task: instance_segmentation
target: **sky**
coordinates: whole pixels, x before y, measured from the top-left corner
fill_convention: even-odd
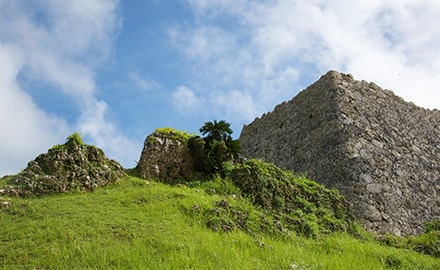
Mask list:
[[[20,172],[28,162],[54,145],[63,143],[72,132],[80,132],[85,142],[102,148],[108,157],[118,160],[126,168],[133,168],[139,159],[145,138],[158,127],[169,127],[195,134],[206,121],[225,120],[231,124],[234,138],[238,138],[243,125],[270,111],[279,103],[289,100],[328,71],[333,70],[352,74],[356,80],[372,81],[419,106],[431,109],[440,108],[440,0],[367,0],[135,0],[0,0],[0,176]]]

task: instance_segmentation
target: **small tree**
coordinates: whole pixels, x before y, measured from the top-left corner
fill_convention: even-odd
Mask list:
[[[233,132],[231,128],[230,129],[230,124],[223,120],[217,122],[217,120],[212,121],[214,122],[205,122],[204,126],[201,127],[199,131],[205,136],[204,138],[207,143],[211,143],[215,140],[218,141],[222,141],[226,142],[230,137],[231,139],[231,135]]]
[[[237,158],[241,148],[238,140],[233,140],[231,136],[233,132],[231,128],[230,129],[230,124],[223,120],[219,121],[215,120],[211,122],[207,122],[200,128],[200,132],[205,136],[203,139],[205,143],[204,148],[205,157],[204,162],[204,171],[208,173],[214,173],[222,171],[222,164],[226,161],[233,160]]]

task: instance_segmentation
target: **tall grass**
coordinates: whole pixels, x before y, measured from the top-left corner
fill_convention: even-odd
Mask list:
[[[226,200],[232,205],[258,213],[262,209],[255,208],[246,200],[233,194],[233,189],[228,195],[215,192],[216,183],[206,183],[198,186],[190,187],[183,185],[173,186],[131,178],[126,178],[114,184],[96,190],[92,193],[80,193],[39,198],[14,198],[0,197],[0,201],[7,201],[10,206],[0,208],[0,268],[5,269],[394,269],[440,269],[440,259],[403,249],[389,248],[367,238],[360,240],[346,233],[337,233],[315,239],[291,235],[287,237],[255,231],[251,233],[238,229],[227,232],[220,231],[216,232],[208,226],[204,216],[191,214],[188,210],[195,206],[208,209],[222,200]]]

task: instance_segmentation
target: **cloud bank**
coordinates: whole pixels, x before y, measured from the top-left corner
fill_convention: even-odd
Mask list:
[[[2,129],[0,144],[0,175],[18,172],[26,166],[22,161],[33,159],[37,154],[45,151],[54,144],[63,142],[70,132],[79,131],[90,141],[103,148],[109,156],[118,156],[118,160],[125,161],[124,152],[130,157],[136,150],[131,141],[119,133],[118,129],[106,118],[107,107],[105,102],[97,98],[94,71],[111,53],[113,40],[121,25],[116,14],[116,1],[90,0],[77,1],[0,1],[0,85],[1,98],[0,103],[0,122]],[[53,95],[65,95],[77,108],[76,124],[70,124],[65,120],[39,107],[33,98],[39,89],[38,85],[50,88]]]
[[[423,107],[430,108],[440,108],[440,92],[437,85],[440,80],[440,30],[437,26],[440,22],[440,2],[410,0],[394,1],[376,0],[372,1],[326,0],[303,1],[281,0],[262,1],[186,0],[194,13],[194,22],[171,27],[168,36],[175,49],[184,57],[192,68],[187,75],[192,79],[185,86],[192,91],[192,99],[204,101],[198,107],[200,112],[207,112],[220,117],[232,117],[231,121],[245,123],[273,108],[275,104],[291,98],[330,69],[353,74],[355,78],[373,81],[384,88],[393,90],[396,94]],[[182,90],[176,89],[175,96]]]

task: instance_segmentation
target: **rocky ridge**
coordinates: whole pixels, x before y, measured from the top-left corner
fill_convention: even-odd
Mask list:
[[[13,186],[9,187],[7,191],[9,194],[18,196],[35,195],[44,195],[58,193],[65,193],[74,190],[91,191],[98,187],[118,180],[124,173],[124,169],[117,161],[108,159],[102,150],[94,146],[85,144],[77,132],[68,137],[66,143],[62,145],[56,145],[47,151],[47,153],[41,154],[28,163],[27,167],[20,173],[11,177],[9,181]]]
[[[276,106],[273,111],[244,126],[240,138],[244,157],[262,159],[298,173],[306,173],[309,178],[333,188],[337,188],[352,204],[355,215],[368,230],[376,232],[389,232],[399,235],[417,234],[423,231],[423,223],[440,218],[440,111],[423,109],[405,101],[388,90],[384,90],[375,84],[353,79],[351,75],[330,71],[291,100]]]

